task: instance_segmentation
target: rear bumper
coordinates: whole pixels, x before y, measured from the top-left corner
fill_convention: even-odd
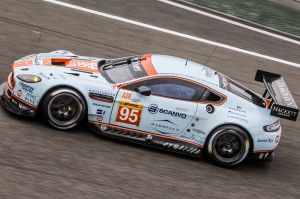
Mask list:
[[[5,107],[5,109],[14,114],[25,116],[33,117],[36,113],[36,109],[30,107],[23,103],[15,97],[12,95],[8,97],[7,94],[9,88],[8,87],[7,82],[5,82],[0,85],[0,100],[1,104]]]

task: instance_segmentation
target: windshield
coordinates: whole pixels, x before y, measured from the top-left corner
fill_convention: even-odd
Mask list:
[[[123,58],[111,60],[108,60],[103,64],[99,66],[100,70],[100,71],[107,80],[108,81],[112,83],[120,83],[132,80],[138,78],[142,77],[147,76],[147,75],[141,63],[142,59],[139,57],[127,57]]]
[[[263,107],[265,107],[265,103],[262,97],[250,90],[246,87],[225,76],[221,74],[219,74],[219,77],[220,87],[230,92],[247,100],[252,102],[257,105]]]

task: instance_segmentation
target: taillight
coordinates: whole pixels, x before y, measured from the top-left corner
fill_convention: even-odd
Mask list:
[[[280,120],[277,120],[277,121],[269,125],[264,126],[263,128],[265,132],[275,132],[279,130],[280,126]]]

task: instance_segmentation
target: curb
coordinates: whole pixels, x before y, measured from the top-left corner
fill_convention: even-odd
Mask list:
[[[193,3],[182,0],[168,0],[179,4],[180,4],[206,12],[212,14],[231,20],[237,22],[256,28],[275,34],[282,36],[298,41],[300,41],[300,36],[298,36],[288,33],[272,28],[253,22],[248,20],[239,18],[232,15],[227,14],[222,12],[211,9],[203,6],[197,5]]]

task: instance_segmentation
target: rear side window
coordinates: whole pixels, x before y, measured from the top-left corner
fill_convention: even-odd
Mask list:
[[[213,93],[208,90],[206,90],[203,95],[201,99],[201,101],[210,102],[218,102],[222,100],[223,99],[219,96]]]
[[[244,86],[223,75],[219,74],[220,87],[234,94],[251,102],[259,106],[263,107],[265,106],[265,102],[264,101],[261,97]]]

